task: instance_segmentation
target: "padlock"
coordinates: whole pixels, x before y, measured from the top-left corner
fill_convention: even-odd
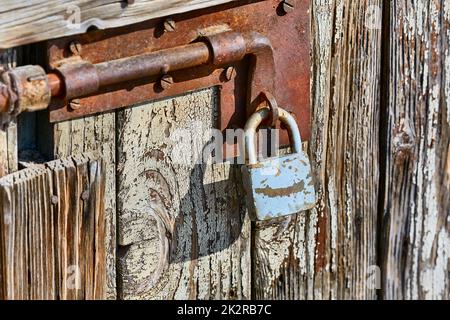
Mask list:
[[[316,201],[316,195],[310,163],[307,155],[303,152],[300,132],[293,116],[285,110],[278,108],[279,118],[288,129],[291,142],[292,154],[270,158],[259,161],[255,146],[257,129],[263,121],[270,117],[271,108],[262,108],[250,117],[245,128],[245,146],[248,164],[242,167],[244,186],[246,190],[250,216],[253,221],[261,221],[294,214],[314,208]]]

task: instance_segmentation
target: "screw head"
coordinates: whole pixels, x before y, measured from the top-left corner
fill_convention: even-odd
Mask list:
[[[59,200],[58,196],[54,195],[51,197],[51,201],[52,205],[57,205],[59,201]]]
[[[78,110],[81,106],[81,102],[80,99],[74,99],[70,101],[69,104],[70,109],[74,110]]]
[[[176,23],[173,19],[169,18],[170,19],[166,19],[164,23],[164,30],[167,32],[174,32],[176,29]]]
[[[82,193],[81,198],[83,201],[87,201],[89,198],[90,193],[89,190],[86,190]]]
[[[235,77],[236,73],[236,69],[233,67],[229,67],[225,69],[225,76],[227,81],[230,81]]]
[[[82,46],[81,43],[77,41],[74,41],[70,43],[69,48],[70,52],[74,55],[81,55],[82,50]]]
[[[287,14],[293,12],[295,8],[294,1],[292,0],[284,0],[282,3],[282,8],[284,12],[285,13]]]
[[[165,90],[170,88],[173,85],[174,81],[171,75],[165,75],[161,77],[160,82],[161,88]]]

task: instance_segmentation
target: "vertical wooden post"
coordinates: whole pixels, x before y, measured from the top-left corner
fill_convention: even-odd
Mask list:
[[[448,277],[450,250],[449,218],[450,214],[450,34],[450,8],[446,0],[427,1],[423,0],[415,1],[414,6],[407,0],[389,2],[389,40],[389,49],[385,53],[388,57],[388,74],[386,84],[388,93],[385,118],[387,123],[385,159],[386,163],[382,240],[383,288],[383,299],[449,299],[449,282]]]
[[[316,209],[287,219],[282,223],[265,223],[257,225],[255,236],[254,261],[254,298],[297,299],[376,299],[376,276],[379,270],[377,266],[377,231],[379,168],[378,149],[380,96],[381,18],[382,0],[366,0],[362,1],[344,0],[331,1],[311,0],[312,14],[313,82],[312,86],[313,108],[313,136],[310,147],[318,187],[319,201]]]
[[[58,123],[53,126],[54,140],[54,154],[56,158],[62,158],[89,152],[104,159],[105,179],[105,207],[106,227],[107,277],[107,299],[116,299],[116,293],[116,139],[115,112]]]

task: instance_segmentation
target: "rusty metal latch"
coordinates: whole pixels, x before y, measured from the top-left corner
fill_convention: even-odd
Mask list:
[[[39,110],[46,109],[50,103],[52,94],[49,80],[43,68],[39,66],[24,66],[7,71],[1,74],[0,91],[0,112],[15,115],[24,112],[38,111]]]
[[[46,41],[37,45],[42,52],[40,66],[24,66],[5,71],[0,76],[0,112],[15,115],[25,112],[49,109],[49,122],[57,122],[96,114],[141,103],[167,98],[204,88],[217,87],[220,110],[216,126],[220,130],[243,128],[247,119],[258,109],[266,106],[271,107],[273,116],[264,123],[270,126],[278,122],[276,101],[294,116],[306,141],[310,139],[310,81],[309,0],[297,0],[295,9],[288,12],[278,10],[279,0],[250,0],[234,2],[206,10],[185,13],[166,19],[156,19],[129,26],[97,31]],[[283,130],[280,137],[282,146],[288,143],[288,135]]]
[[[182,46],[150,53],[96,64],[92,64],[77,57],[67,59],[60,62],[53,72],[46,74],[40,66],[25,66],[6,71],[2,75],[2,81],[0,85],[0,111],[4,113],[15,114],[46,109],[50,103],[50,97],[57,97],[67,100],[84,97],[95,93],[102,88],[130,81],[157,75],[163,75],[170,72],[192,68],[207,64],[219,66],[242,60],[247,56],[251,56],[249,93],[250,101],[247,113],[252,114],[265,99],[258,96],[263,92],[275,92],[275,83],[274,79],[275,69],[272,46],[269,40],[264,36],[255,32],[241,34],[237,32],[226,32],[205,37],[196,42]],[[100,112],[106,110],[94,110]]]

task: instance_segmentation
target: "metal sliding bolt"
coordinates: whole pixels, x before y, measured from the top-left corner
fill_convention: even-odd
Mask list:
[[[0,85],[0,106],[5,106],[3,107],[4,108],[0,107],[0,113],[3,112],[7,112],[8,108],[9,97],[9,93],[8,88],[4,85]]]

